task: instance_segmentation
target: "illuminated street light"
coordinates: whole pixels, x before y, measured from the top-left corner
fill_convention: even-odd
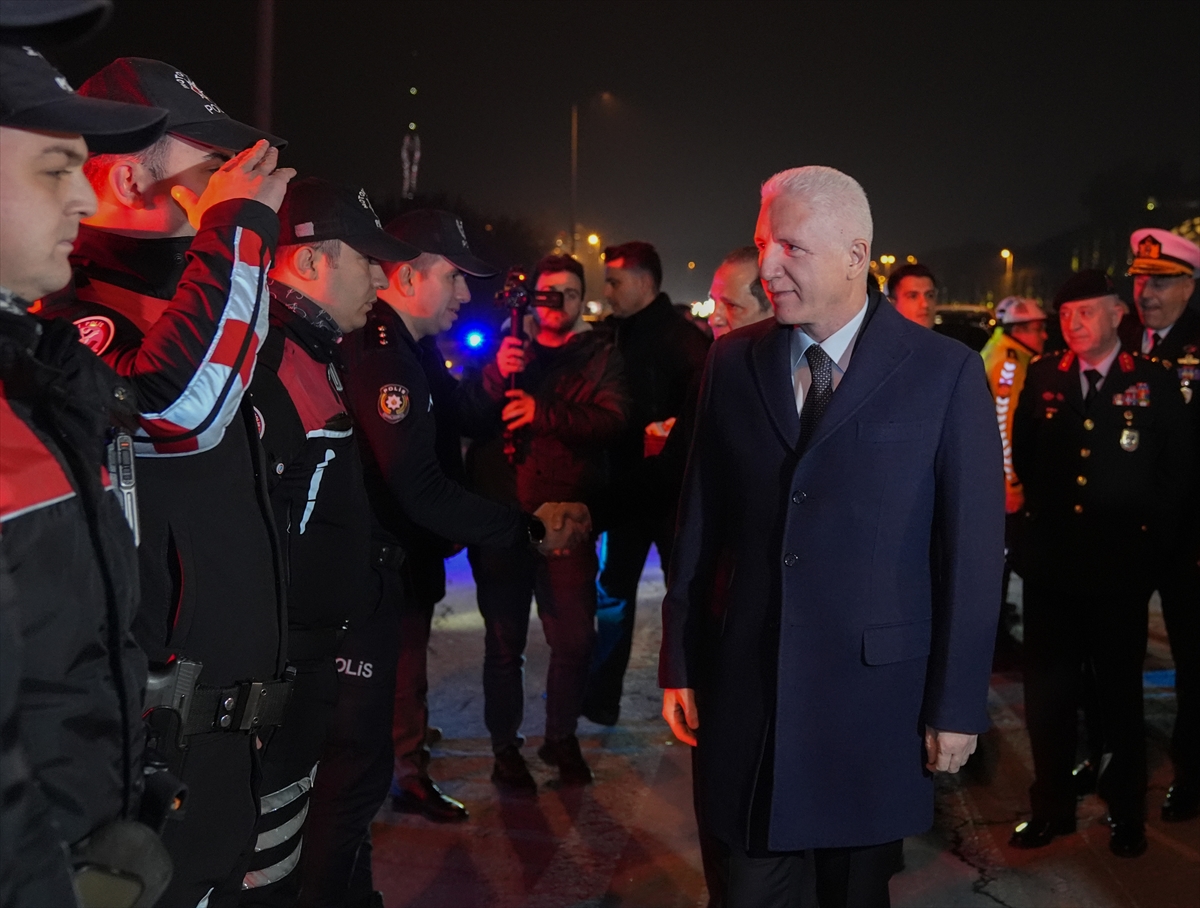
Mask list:
[[[916,264],[917,260],[915,256],[909,254],[906,258],[907,264]]]
[[[1000,254],[1005,263],[1005,280],[1007,289],[1011,292],[1012,287],[1014,263],[1015,257],[1009,249],[1006,248],[1001,250]]]
[[[587,236],[587,241],[589,245],[595,247],[599,245],[600,241],[600,237],[596,233],[592,233]]]
[[[690,270],[694,270],[697,264],[693,261],[689,261],[687,264],[688,269]]]
[[[889,267],[895,263],[896,259],[894,255],[887,254],[879,256],[880,263],[884,265]]]

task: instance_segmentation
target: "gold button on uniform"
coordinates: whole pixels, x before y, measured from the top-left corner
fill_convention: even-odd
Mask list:
[[[1074,507],[1074,513],[1079,514],[1083,512],[1083,506],[1080,504],[1076,504]]]
[[[1094,429],[1095,422],[1090,418],[1084,420],[1083,425],[1085,429],[1089,431]]]
[[[1082,448],[1079,455],[1083,458],[1088,458],[1091,453],[1090,449],[1086,448]]]
[[[1086,476],[1081,475],[1077,477],[1076,481],[1079,486],[1086,486],[1088,480]]]

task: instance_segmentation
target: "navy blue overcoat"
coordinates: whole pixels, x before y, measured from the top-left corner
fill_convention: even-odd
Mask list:
[[[678,534],[664,606],[660,685],[695,688],[698,696],[700,811],[708,830],[730,845],[747,847],[750,807],[773,710],[776,720],[769,847],[779,851],[878,844],[925,831],[933,822],[932,778],[924,768],[923,726],[975,734],[987,729],[986,699],[1000,598],[1003,551],[1004,494],[1001,443],[981,357],[966,346],[905,320],[874,291],[851,360],[805,453],[798,457],[799,423],[792,386],[789,329],[770,320],[730,333],[710,349],[680,508]]]

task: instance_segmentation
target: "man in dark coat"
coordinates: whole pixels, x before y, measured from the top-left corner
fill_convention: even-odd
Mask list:
[[[1130,242],[1133,259],[1127,274],[1133,277],[1136,314],[1129,313],[1119,326],[1123,347],[1159,358],[1175,373],[1193,425],[1193,475],[1200,475],[1200,374],[1200,311],[1188,302],[1195,299],[1196,271],[1200,266],[1200,248],[1187,239],[1164,230],[1148,228],[1133,232]],[[1156,560],[1156,582],[1175,666],[1176,719],[1170,744],[1175,776],[1160,812],[1163,820],[1174,823],[1200,815],[1200,483],[1196,483],[1177,529],[1164,540]]]
[[[957,771],[987,726],[986,697],[1002,575],[1004,499],[1001,447],[981,360],[968,347],[907,322],[873,289],[865,291],[872,227],[866,195],[853,179],[828,167],[806,167],[780,173],[765,184],[756,235],[762,275],[777,316],[722,337],[709,356],[680,508],[679,533],[664,605],[660,683],[664,688],[664,715],[681,741],[698,745],[703,823],[729,847],[729,904],[792,905],[803,880],[804,854],[810,848],[820,906],[888,905],[887,881],[899,862],[901,838],[929,829],[933,818],[932,771]],[[729,571],[719,628],[711,616],[715,571]]]

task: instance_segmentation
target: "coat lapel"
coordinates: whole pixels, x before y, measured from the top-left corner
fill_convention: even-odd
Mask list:
[[[770,418],[782,442],[792,451],[796,451],[799,439],[800,425],[794,393],[790,354],[792,327],[776,325],[759,337],[751,349],[753,371],[758,389]]]
[[[849,367],[835,391],[806,450],[806,455],[814,450],[853,415],[888,379],[911,354],[911,349],[899,337],[893,320],[903,323],[903,319],[886,301],[881,305],[882,296],[873,292],[864,325],[853,350]]]

